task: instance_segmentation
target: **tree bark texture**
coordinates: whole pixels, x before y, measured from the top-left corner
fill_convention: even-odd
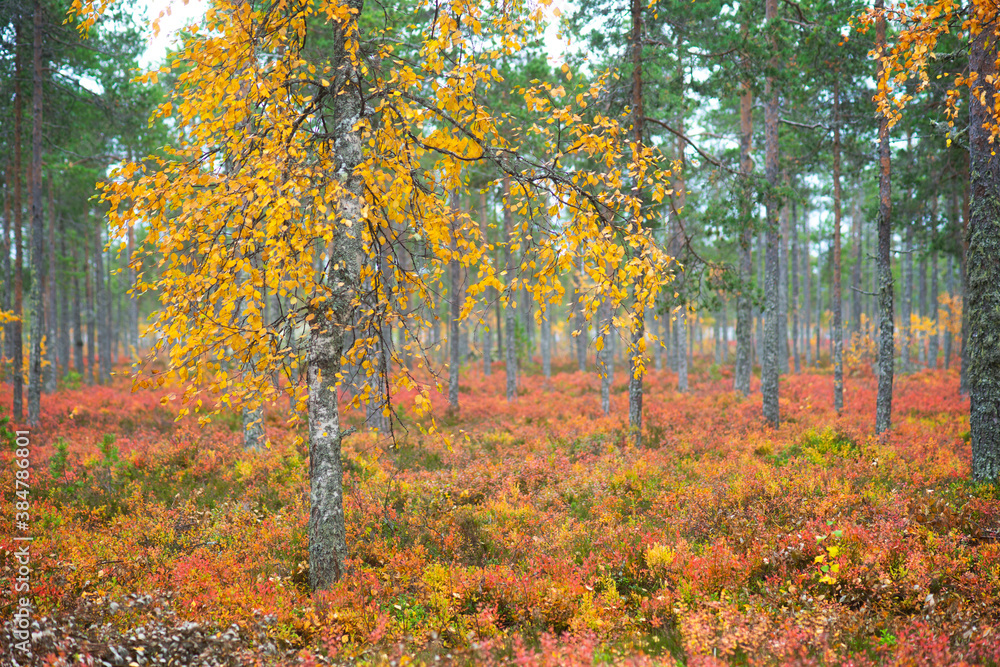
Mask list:
[[[984,25],[982,32],[973,39],[969,68],[978,74],[970,94],[970,168],[971,212],[968,229],[968,236],[966,309],[968,314],[968,336],[965,344],[968,349],[967,378],[970,400],[970,429],[972,456],[972,476],[975,481],[996,483],[1000,474],[1000,291],[996,288],[1000,280],[1000,161],[995,159],[990,127],[995,121],[992,114],[997,97],[996,82],[997,37]]]
[[[765,275],[764,279],[765,305],[764,319],[765,325],[761,380],[763,400],[763,417],[775,428],[780,423],[779,408],[779,304],[779,204],[776,191],[779,177],[778,152],[778,96],[773,76],[768,76],[765,85],[765,173],[768,184],[768,190],[766,202],[767,216],[765,251]],[[765,5],[766,18],[769,23],[777,20],[777,0],[766,0]],[[774,54],[771,61],[772,66],[778,67],[777,45],[772,38],[771,47]]]
[[[40,399],[42,388],[42,340],[45,330],[44,293],[43,225],[42,166],[42,115],[43,109],[41,7],[39,0],[35,0],[33,24],[33,81],[32,104],[31,225],[31,252],[30,259],[32,267],[31,318],[31,334],[29,362],[28,411],[28,424],[35,427],[40,417]]]
[[[750,393],[750,382],[752,366],[752,340],[751,336],[753,315],[752,306],[753,276],[753,266],[751,252],[753,229],[753,216],[750,193],[750,176],[753,170],[752,149],[752,92],[748,81],[743,81],[740,102],[740,178],[743,189],[740,212],[742,228],[739,239],[739,290],[736,303],[736,356],[734,374],[734,390],[746,395]]]
[[[890,429],[893,388],[894,361],[893,320],[893,282],[891,270],[891,156],[888,118],[879,116],[879,168],[878,253],[877,257],[879,286],[879,335],[878,362],[879,372],[876,407],[876,433],[880,434]],[[884,0],[876,0],[875,9],[879,14],[876,21],[876,53],[880,55],[886,50]],[[884,66],[882,59],[878,56],[876,80],[882,81]]]
[[[21,32],[19,22],[15,27],[15,73],[13,82],[14,98],[13,159],[13,170],[14,242],[15,246],[14,277],[14,314],[21,320],[12,324],[12,381],[12,417],[19,422],[24,416],[23,389],[23,263],[23,226],[21,144],[22,130],[23,102],[20,81],[22,75],[21,54]]]
[[[843,409],[844,402],[843,351],[843,336],[841,278],[841,233],[842,211],[841,172],[840,97],[839,78],[834,78],[834,126],[833,159],[834,209],[832,294],[833,318],[832,328],[834,377],[834,408],[839,414]]]
[[[504,309],[506,338],[505,342],[506,364],[506,397],[508,402],[515,400],[517,395],[517,369],[516,320],[516,290],[512,283],[510,288],[509,302]],[[509,199],[510,195],[510,180],[508,175],[503,178],[504,202],[504,264],[509,276],[515,275],[511,251],[511,237],[513,233],[513,222]]]
[[[324,303],[313,306],[315,317],[308,346],[310,485],[309,549],[310,583],[313,590],[325,589],[342,577],[348,551],[344,521],[341,446],[342,435],[337,402],[337,376],[340,370],[346,330],[353,326],[352,303],[360,287],[360,222],[362,217],[363,181],[357,170],[363,159],[361,135],[357,127],[362,116],[363,100],[353,58],[346,53],[346,42],[351,36],[339,31],[335,37],[334,61],[342,63],[333,87],[339,91],[329,112],[334,139],[332,152],[340,162],[336,171],[345,190],[337,203],[337,223],[326,273],[329,296]],[[362,0],[349,0],[349,5],[360,15],[363,4]],[[356,24],[349,23],[350,28],[356,30]]]

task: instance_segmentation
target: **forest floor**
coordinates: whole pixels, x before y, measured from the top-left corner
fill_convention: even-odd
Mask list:
[[[308,462],[301,427],[288,427],[286,406],[270,406],[265,419],[271,446],[260,453],[242,450],[238,414],[223,414],[202,428],[190,416],[175,421],[178,405],[169,387],[132,393],[124,377],[107,387],[67,388],[43,399],[43,421],[31,436],[30,571],[36,656],[64,665],[89,656],[96,665],[323,664],[715,665],[720,664],[999,664],[1000,649],[1000,490],[969,483],[968,400],[959,395],[957,372],[938,370],[897,377],[892,433],[881,441],[872,435],[876,383],[871,377],[848,377],[844,414],[832,411],[832,376],[826,368],[781,379],[782,426],[774,431],[761,424],[761,397],[734,394],[727,372],[700,360],[689,393],[677,394],[674,373],[651,371],[646,380],[646,432],[642,448],[627,444],[625,374],[618,368],[611,418],[600,415],[597,375],[560,371],[549,381],[527,373],[516,403],[503,399],[503,366],[486,378],[477,366],[462,376],[460,417],[448,416],[441,396],[435,396],[435,431],[401,399],[394,447],[363,431],[344,440],[346,512],[351,558],[349,575],[331,590],[311,598],[307,583]],[[5,447],[0,482],[5,505],[0,517],[0,646],[10,647],[16,571],[14,451]],[[5,647],[0,663],[26,664]],[[10,386],[0,386],[0,404],[10,406]],[[361,412],[348,411],[347,422],[360,424]]]

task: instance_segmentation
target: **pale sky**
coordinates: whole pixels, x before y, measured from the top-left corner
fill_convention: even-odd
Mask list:
[[[174,40],[177,31],[186,26],[198,21],[203,15],[208,5],[207,0],[144,0],[136,4],[138,8],[144,8],[147,26],[160,15],[164,14],[160,22],[160,33],[154,38],[151,31],[147,33],[148,38],[148,47],[145,55],[140,61],[140,68],[149,69],[163,62],[168,48]]]

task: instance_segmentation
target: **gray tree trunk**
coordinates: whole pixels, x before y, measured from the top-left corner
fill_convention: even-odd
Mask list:
[[[51,172],[47,180],[48,198],[47,253],[45,275],[46,311],[46,338],[47,356],[49,363],[45,378],[44,389],[46,393],[52,393],[56,391],[60,365],[62,361],[58,358],[62,348],[59,342],[59,313],[57,309],[57,298],[58,282],[56,277],[55,228],[57,224],[53,196]]]
[[[950,330],[945,330],[943,333],[944,338],[943,343],[944,369],[949,371],[951,357],[953,353],[953,337]],[[949,255],[946,267],[947,282],[946,287],[948,295],[953,298],[955,292],[955,263],[954,256]],[[954,315],[952,309],[949,305],[949,318]]]
[[[773,75],[767,77],[765,84],[765,171],[769,189],[766,200],[767,216],[766,232],[764,285],[765,297],[765,315],[764,347],[762,360],[761,386],[763,398],[763,417],[775,428],[780,423],[779,406],[779,292],[779,205],[775,191],[778,186],[779,167],[778,142],[778,96]],[[777,20],[777,0],[765,0],[766,21],[771,22]],[[778,60],[776,38],[772,38],[772,65],[777,66]]]
[[[13,310],[13,292],[12,267],[10,258],[12,246],[11,236],[12,230],[10,197],[12,186],[12,178],[11,167],[8,160],[4,175],[4,200],[3,237],[0,243],[0,274],[2,274],[2,286],[0,286],[0,310],[9,311]],[[12,359],[13,324],[7,321],[3,326],[4,347],[1,354],[4,358],[3,368],[0,368],[0,375],[7,377],[6,370],[7,360]]]
[[[893,312],[893,282],[891,270],[891,156],[888,118],[879,116],[879,162],[880,166],[878,232],[879,317],[880,321],[878,359],[879,372],[876,411],[876,433],[880,434],[890,429],[894,371]],[[884,0],[875,0],[875,10],[881,12],[876,21],[876,53],[883,54],[886,49],[886,22],[884,14]],[[877,57],[877,82],[882,80],[884,61]]]
[[[504,311],[506,335],[505,347],[506,357],[506,397],[508,402],[515,400],[517,395],[517,370],[516,319],[515,307],[516,303],[516,290],[513,286],[513,278],[511,278],[510,301]],[[509,177],[505,176],[503,181],[504,185],[504,229],[505,249],[504,264],[509,276],[514,276],[516,272],[511,253],[511,236],[513,232],[512,212],[510,208],[509,195],[510,190]]]
[[[69,294],[71,285],[66,268],[66,257],[65,234],[60,232],[59,242],[61,261],[58,273],[60,322],[59,333],[60,364],[64,375],[70,370],[71,362],[71,333],[73,325],[73,316],[70,309],[69,300]]]
[[[586,357],[588,337],[588,328],[585,316],[583,302],[583,259],[581,256],[578,271],[575,277],[576,283],[576,295],[573,303],[574,311],[574,329],[580,333],[575,339],[575,345],[579,370],[582,374],[586,372]]]
[[[608,371],[609,360],[613,360],[613,351],[609,344],[612,336],[611,327],[611,305],[609,300],[604,299],[599,307],[599,335],[601,339],[602,345],[598,352],[598,371],[601,380],[600,387],[600,397],[602,413],[606,415],[610,414],[610,391],[611,379]]]
[[[98,359],[97,369],[98,373],[97,380],[100,385],[110,380],[111,364],[110,313],[110,298],[103,258],[103,221],[99,216],[95,216],[94,269],[96,308]]]
[[[803,236],[804,240],[803,250],[801,259],[804,278],[804,301],[803,305],[804,327],[803,338],[806,367],[813,365],[813,359],[811,343],[811,316],[812,282],[811,277],[812,271],[810,253],[810,230],[808,212],[803,219],[804,232]]]
[[[920,316],[924,318],[928,317],[927,294],[927,258],[924,254],[920,260],[918,266],[918,297]],[[923,336],[919,336],[916,341],[918,348],[918,357],[921,365],[925,366],[927,361],[926,348],[924,344]]]
[[[851,327],[852,333],[860,333],[862,308],[861,299],[862,236],[861,229],[861,212],[862,188],[860,183],[857,187],[857,194],[853,197],[852,218],[852,242],[854,253],[854,264],[852,268],[851,283]]]
[[[1000,329],[1000,249],[1000,164],[993,156],[994,146],[990,128],[994,122],[992,112],[997,99],[996,78],[997,43],[992,30],[985,29],[973,40],[969,68],[979,75],[970,93],[970,146],[971,214],[968,228],[967,285],[968,336],[966,340],[968,351],[967,379],[970,399],[970,431],[972,455],[972,478],[978,482],[996,484],[1000,479],[1000,338],[997,334]]]
[[[801,373],[799,343],[800,338],[799,315],[799,244],[798,235],[797,202],[793,199],[791,203],[791,224],[789,232],[791,236],[791,254],[789,262],[790,271],[791,297],[790,304],[792,331],[791,337],[792,347],[792,356],[795,374]]]
[[[23,374],[23,259],[24,245],[22,235],[23,223],[21,173],[21,157],[22,117],[23,97],[20,86],[22,72],[21,59],[22,43],[20,25],[19,21],[15,26],[15,43],[14,47],[15,73],[12,81],[14,116],[12,144],[13,160],[13,191],[15,255],[14,272],[14,314],[22,320],[12,323],[11,357],[13,362],[12,375],[12,417],[19,421],[24,417]]]
[[[844,398],[843,357],[842,281],[841,270],[841,252],[842,194],[841,190],[840,115],[839,78],[835,78],[833,86],[834,90],[834,131],[833,154],[834,208],[834,219],[832,265],[832,290],[831,297],[833,312],[831,337],[833,342],[834,388],[834,408],[839,414],[843,409]]]
[[[790,369],[790,355],[788,339],[789,301],[789,273],[788,269],[789,247],[788,231],[789,223],[789,214],[788,205],[783,205],[779,216],[780,224],[779,271],[778,333],[779,349],[779,365],[781,374],[787,374]],[[788,184],[787,174],[784,183]]]
[[[75,247],[72,256],[73,265],[72,280],[73,293],[72,316],[72,343],[74,362],[74,370],[83,378],[86,372],[84,361],[84,339],[82,321],[83,303],[78,272],[79,268],[79,256]]]
[[[344,55],[345,36],[339,30],[335,37],[334,61],[343,63],[333,86],[340,93],[333,96],[335,107],[330,111],[333,140],[332,152],[339,160],[338,173],[343,181],[344,192],[337,203],[338,223],[326,272],[327,287],[331,291],[326,302],[313,306],[315,318],[308,345],[309,430],[310,454],[310,509],[309,533],[310,583],[313,590],[325,589],[343,576],[347,549],[343,505],[343,473],[341,457],[341,431],[337,399],[337,376],[341,368],[345,332],[353,325],[352,303],[360,289],[360,234],[350,235],[344,221],[356,222],[362,220],[363,180],[357,169],[363,158],[361,135],[357,127],[361,119],[363,104],[352,59]],[[363,0],[350,0],[348,4],[360,14]]]
[[[42,357],[41,340],[44,333],[45,317],[43,295],[44,282],[43,235],[42,158],[42,103],[43,89],[42,48],[42,12],[40,0],[34,1],[33,42],[32,143],[31,185],[31,263],[33,276],[31,299],[31,335],[29,359],[28,414],[28,426],[36,426],[40,418],[40,399],[42,388]]]
[[[449,262],[450,282],[449,302],[450,306],[448,343],[450,352],[449,373],[449,410],[456,415],[459,410],[459,373],[461,361],[460,323],[459,319],[461,312],[461,267],[458,257],[459,248],[457,242],[457,222],[456,218],[458,214],[457,196],[453,196],[452,238],[451,243],[452,257]]]
[[[540,350],[541,354],[543,375],[547,381],[551,379],[551,352],[552,342],[551,338],[552,334],[551,329],[550,314],[547,310],[543,315],[540,327]]]
[[[689,388],[687,344],[686,307],[682,305],[678,308],[676,319],[674,323],[676,359],[677,359],[678,389],[679,392],[687,392]]]
[[[90,247],[93,243],[92,230],[84,231],[83,267],[85,275],[86,297],[86,323],[87,345],[87,382],[94,385],[97,380],[97,373],[95,361],[96,356],[96,305],[94,281],[94,272],[91,260]],[[85,215],[85,220],[89,224],[89,215]]]
[[[930,296],[930,315],[932,322],[933,332],[930,337],[928,343],[928,351],[927,364],[929,368],[936,369],[939,351],[939,345],[940,333],[938,330],[939,325],[938,308],[938,296],[939,292],[938,275],[938,256],[936,251],[931,252],[930,267],[931,273]]]
[[[913,338],[911,320],[913,309],[914,265],[913,255],[914,251],[913,228],[911,223],[906,229],[903,255],[902,259],[903,267],[903,290],[901,306],[901,323],[902,327],[901,338],[901,372],[907,373],[912,370],[911,358]]]
[[[728,364],[729,358],[729,352],[728,313],[728,301],[723,297],[721,313],[722,317],[722,341],[723,345],[722,350],[723,364]]]

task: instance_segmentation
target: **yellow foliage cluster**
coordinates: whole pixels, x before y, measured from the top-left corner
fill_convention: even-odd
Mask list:
[[[112,227],[118,233],[135,224],[148,227],[147,255],[132,257],[139,290],[158,290],[162,305],[154,324],[160,335],[158,349],[169,354],[169,371],[188,386],[183,398],[199,410],[216,410],[198,397],[205,386],[220,404],[258,403],[286,390],[305,409],[306,387],[297,380],[316,315],[337,285],[328,284],[335,240],[346,235],[362,243],[360,288],[352,305],[359,332],[345,358],[371,375],[381,372],[376,353],[385,330],[407,331],[406,355],[418,344],[412,333],[420,330],[450,261],[458,261],[468,273],[462,317],[469,317],[491,286],[505,299],[526,288],[543,311],[563,296],[559,274],[582,264],[594,287],[583,296],[588,317],[603,300],[642,314],[671,276],[670,262],[647,230],[656,208],[643,205],[643,194],[656,203],[671,193],[672,166],[654,148],[625,142],[629,119],[595,112],[604,79],[571,87],[572,73],[564,68],[565,86],[536,81],[514,92],[530,120],[521,123],[487,105],[488,92],[502,79],[495,63],[519,52],[542,32],[545,5],[514,2],[499,7],[460,0],[442,4],[416,2],[409,20],[370,29],[381,9],[362,21],[361,2],[279,0],[266,5],[217,0],[199,25],[189,27],[169,64],[140,78],[148,82],[170,75],[174,89],[154,115],[168,120],[176,136],[160,153],[120,166],[102,188]],[[359,92],[365,103],[361,119],[344,130],[360,134],[364,157],[353,174],[364,182],[360,220],[343,215],[348,175],[334,150],[338,97]],[[482,226],[455,202],[504,181],[502,205],[514,214],[513,229],[501,240],[518,260],[507,272],[494,264],[494,246]],[[107,0],[75,1],[84,26],[105,8]],[[320,56],[305,47],[310,40],[339,39],[344,48]],[[404,374],[393,386],[414,387],[414,381]],[[344,81],[343,71],[359,72],[359,81]]]

